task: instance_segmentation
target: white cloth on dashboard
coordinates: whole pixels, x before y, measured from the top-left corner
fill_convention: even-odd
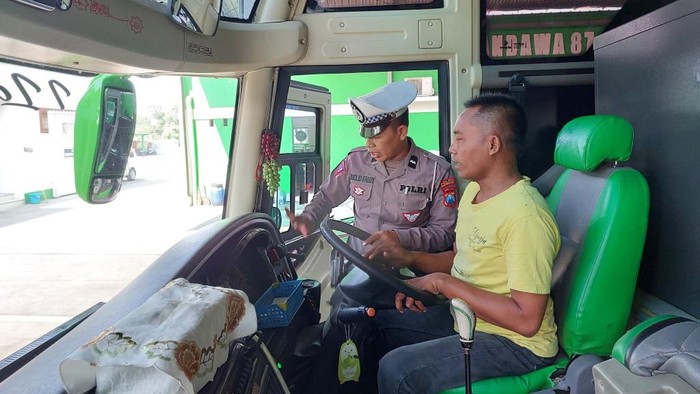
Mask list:
[[[136,309],[74,352],[60,364],[60,375],[65,390],[69,393],[82,393],[96,387],[96,393],[195,393],[214,377],[217,368],[225,362],[228,357],[229,343],[237,338],[252,334],[258,328],[255,309],[243,291],[196,284],[180,278],[172,281]]]

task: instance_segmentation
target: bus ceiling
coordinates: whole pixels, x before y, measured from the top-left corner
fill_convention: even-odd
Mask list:
[[[258,1],[221,1],[218,10],[207,4],[173,0],[137,0],[106,3],[82,0],[17,0],[4,3],[0,21],[3,31],[0,41],[0,56],[21,61],[52,65],[60,68],[101,73],[239,76],[251,70],[289,65],[386,62],[390,59],[414,60],[419,56],[430,55],[433,60],[441,60],[465,49],[445,29],[456,29],[457,17],[470,19],[470,13],[456,7],[452,0],[395,0],[390,6],[379,0],[306,0],[304,9],[294,7],[293,3],[264,2],[258,10]],[[592,60],[591,48],[594,35],[673,1],[619,0],[481,0],[482,15],[486,28],[481,30],[481,60],[469,59],[485,66],[507,64]],[[357,21],[363,20],[359,10],[374,14],[385,11],[434,9],[433,16],[445,24],[435,31],[445,36],[438,48],[431,38],[425,48],[417,35],[434,32],[406,30],[404,43],[390,40],[395,31],[371,31],[392,44],[376,54],[364,46],[361,30],[349,35],[328,34],[327,28],[329,16],[312,24],[306,14],[329,12],[346,12],[342,17]],[[399,23],[401,14],[387,12],[383,21]],[[328,55],[333,48],[344,49],[344,41],[357,50]]]
[[[73,0],[71,6],[64,13],[55,7],[51,13],[28,5],[29,0],[3,2],[0,23],[4,31],[0,37],[0,56],[21,61],[50,65],[71,70],[121,74],[162,74],[235,76],[251,70],[291,64],[299,60],[305,54],[308,35],[306,25],[297,21],[278,21],[274,23],[219,23],[215,38],[187,30],[172,22],[168,12],[168,4],[155,1],[117,1],[106,3]]]

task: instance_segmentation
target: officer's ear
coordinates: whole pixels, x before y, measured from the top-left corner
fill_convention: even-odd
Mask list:
[[[402,124],[397,127],[397,130],[399,134],[399,136],[402,141],[406,140],[408,131],[408,129],[407,125]]]

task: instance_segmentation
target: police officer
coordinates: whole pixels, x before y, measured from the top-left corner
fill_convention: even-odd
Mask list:
[[[371,234],[372,248],[379,248],[398,243],[404,249],[436,252],[445,250],[453,245],[456,214],[457,195],[456,184],[449,163],[441,157],[419,148],[408,136],[408,106],[417,96],[417,88],[409,82],[394,82],[365,95],[349,99],[352,110],[361,125],[360,133],[366,140],[365,146],[353,149],[324,182],[312,200],[298,217],[287,211],[292,227],[306,235],[315,229],[334,207],[338,206],[350,196],[354,198],[355,226]],[[361,253],[369,252],[358,239],[351,237],[350,242],[354,249]]]

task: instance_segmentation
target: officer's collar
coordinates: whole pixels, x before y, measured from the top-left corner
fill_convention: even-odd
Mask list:
[[[411,138],[407,137],[409,145],[409,151],[403,160],[403,166],[398,168],[410,169],[413,170],[418,171],[420,170],[419,163],[419,157],[420,153],[419,149]],[[376,167],[378,162],[373,156],[370,160],[370,164]]]
[[[415,170],[416,171],[420,170],[419,165],[419,152],[418,148],[411,138],[409,136],[408,139],[410,146],[409,152],[404,160],[404,164],[407,169]]]

